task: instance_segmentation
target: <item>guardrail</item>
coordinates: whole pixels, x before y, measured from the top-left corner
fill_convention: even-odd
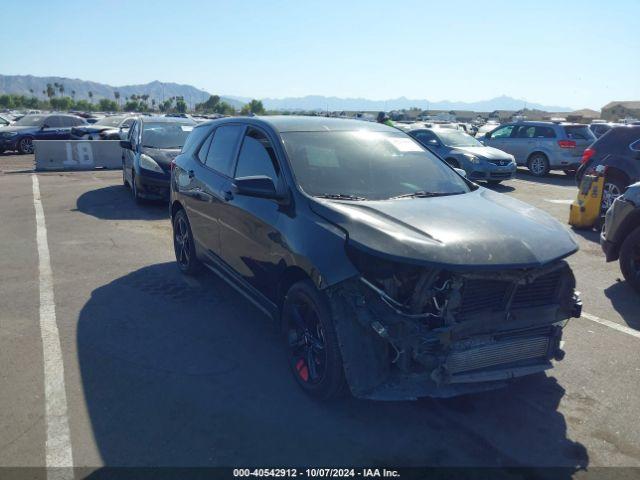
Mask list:
[[[122,149],[117,140],[37,140],[34,141],[35,149],[35,169],[39,171],[44,170],[91,170],[96,168],[115,169],[122,169]]]

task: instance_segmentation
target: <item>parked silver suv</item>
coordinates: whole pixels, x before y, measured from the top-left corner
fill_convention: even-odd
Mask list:
[[[569,174],[575,172],[579,166],[583,151],[597,139],[587,125],[566,123],[522,121],[500,125],[480,139],[485,145],[497,148],[513,155],[517,164],[527,166],[534,176],[544,176],[551,170],[562,170]]]

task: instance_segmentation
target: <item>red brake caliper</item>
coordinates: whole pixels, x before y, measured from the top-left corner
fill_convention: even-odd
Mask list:
[[[308,369],[306,363],[304,359],[299,359],[297,363],[296,364],[296,369],[301,378],[306,382],[308,381],[309,375]]]

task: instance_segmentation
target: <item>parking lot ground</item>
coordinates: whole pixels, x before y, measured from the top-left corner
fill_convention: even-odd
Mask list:
[[[61,346],[74,466],[343,466],[347,465],[440,466],[563,466],[566,477],[602,466],[640,466],[640,354],[640,339],[587,319],[573,319],[565,331],[567,357],[548,374],[522,379],[502,390],[447,400],[426,399],[414,402],[373,402],[347,398],[323,404],[307,398],[287,371],[283,342],[263,315],[211,273],[192,280],[181,275],[174,264],[167,208],[161,204],[136,205],[121,182],[121,172],[98,171],[38,174],[53,276],[56,315]],[[5,172],[0,178],[0,261],[3,280],[0,286],[0,359],[2,366],[0,393],[0,466],[44,466],[48,419],[45,412],[43,352],[40,328],[38,257],[31,174]],[[619,278],[618,264],[604,264],[595,233],[579,234],[581,249],[571,260],[588,313],[635,330],[640,329],[638,298]],[[524,175],[495,189],[544,209],[565,223],[568,216],[568,201],[576,194],[572,179],[556,176],[539,182]]]

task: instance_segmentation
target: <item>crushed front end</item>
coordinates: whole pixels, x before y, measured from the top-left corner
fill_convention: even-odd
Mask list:
[[[575,278],[568,264],[562,259],[539,268],[459,271],[395,263],[352,251],[350,257],[362,275],[329,288],[328,293],[335,320],[347,380],[353,394],[357,397],[394,400],[416,398],[425,396],[446,397],[502,386],[509,379],[543,371],[552,367],[552,360],[562,360],[564,353],[561,347],[562,329],[570,317],[580,317],[581,304],[575,289]]]

